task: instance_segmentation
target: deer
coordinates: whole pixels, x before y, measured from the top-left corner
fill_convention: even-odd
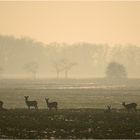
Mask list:
[[[47,105],[47,106],[49,109],[50,111],[53,107],[54,108],[57,110],[58,106],[57,108],[58,104],[57,102],[49,102],[49,98],[45,98]]]
[[[0,109],[4,108],[3,107],[3,101],[0,101]]]
[[[107,105],[107,109],[103,112],[107,113],[111,113],[111,105]]]
[[[7,111],[7,109],[3,108],[3,103],[4,105],[3,101],[0,101],[0,111]]]
[[[37,102],[38,101],[33,100],[35,101],[30,101],[28,100],[29,96],[25,96],[25,102],[28,107],[29,110],[31,106],[32,107],[35,107],[33,108],[38,109]]]
[[[125,104],[125,102],[122,102],[122,104],[126,109],[128,112],[134,110],[136,113],[137,109],[136,111],[137,104],[135,103],[133,103]]]

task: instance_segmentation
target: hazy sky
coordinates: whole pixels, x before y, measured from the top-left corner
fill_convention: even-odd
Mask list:
[[[28,36],[30,37],[46,43],[57,41],[58,42],[68,42],[68,43],[84,41],[86,42],[101,43],[107,43],[111,44],[118,43],[132,43],[140,46],[140,2],[131,2],[133,1],[125,2],[91,2],[93,1],[85,2],[63,2],[28,2],[0,2],[0,34],[7,35],[14,35],[17,37],[24,36]]]

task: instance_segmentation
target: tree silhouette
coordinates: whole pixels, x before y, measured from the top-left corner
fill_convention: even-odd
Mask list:
[[[72,68],[74,66],[78,64],[74,62],[71,62],[67,59],[63,58],[65,59],[61,59],[61,65],[63,70],[65,74],[65,78],[67,79],[68,77],[68,73]]]
[[[109,63],[108,67],[107,65],[106,74],[107,78],[112,79],[120,79],[128,77],[127,76],[126,70],[124,66],[123,65],[116,62],[113,62]]]
[[[70,62],[68,59],[64,58],[62,59],[61,59],[57,61],[53,62],[55,70],[57,74],[57,78],[59,78],[59,76],[60,72],[64,72],[66,80],[68,77],[68,73],[71,69],[71,68],[76,65],[78,64],[74,62]]]
[[[54,67],[56,72],[57,79],[59,79],[59,75],[60,73],[63,69],[60,61],[54,61],[53,64]]]
[[[1,78],[4,70],[1,66],[0,69],[0,78]]]
[[[24,65],[24,69],[28,70],[27,71],[32,73],[33,80],[34,79],[36,79],[36,75],[38,70],[38,64],[35,62],[32,62],[28,63]]]

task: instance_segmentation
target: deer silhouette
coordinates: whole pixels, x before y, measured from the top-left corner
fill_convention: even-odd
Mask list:
[[[134,111],[136,112],[137,110],[136,111],[137,104],[135,103],[125,104],[125,102],[122,103],[122,104],[126,109],[128,112],[133,110]]]
[[[7,109],[3,108],[3,103],[4,105],[3,101],[0,101],[0,111],[7,111]]]
[[[111,105],[107,105],[107,109],[103,112],[107,113],[111,113]]]
[[[47,106],[49,109],[50,110],[53,108],[55,108],[57,111],[58,107],[58,103],[56,102],[49,102],[49,98],[45,98],[47,105]]]
[[[31,107],[35,107],[33,108],[38,109],[37,102],[38,101],[30,101],[28,100],[29,96],[25,96],[25,102],[28,107],[29,110],[30,108]]]
[[[4,108],[3,107],[3,101],[0,101],[0,109]]]

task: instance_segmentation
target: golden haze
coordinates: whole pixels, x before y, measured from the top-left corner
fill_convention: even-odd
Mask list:
[[[133,1],[125,2],[95,2],[91,1],[87,2],[86,1],[80,2],[49,2],[28,2],[0,2],[0,19],[1,17],[0,26],[0,34],[9,35],[13,35],[17,37],[24,36],[28,36],[32,38],[36,39],[45,43],[55,42],[66,42],[68,43],[84,41],[84,42],[101,43],[107,43],[112,44],[119,43],[123,44],[128,43],[132,43],[140,46],[140,38],[139,40],[140,34],[140,2],[131,2]]]

